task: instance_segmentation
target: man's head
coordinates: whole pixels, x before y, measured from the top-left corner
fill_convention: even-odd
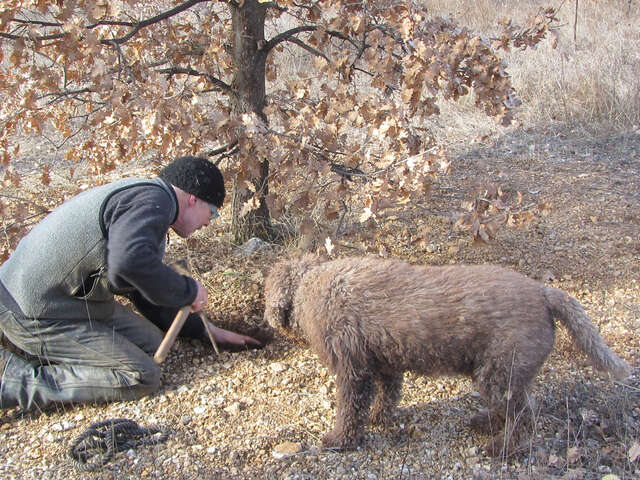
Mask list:
[[[176,191],[179,205],[178,216],[172,227],[181,237],[188,237],[196,230],[203,226],[208,225],[211,219],[217,217],[217,208],[222,207],[225,195],[225,189],[222,174],[216,166],[205,158],[188,156],[178,158],[161,170],[159,177],[171,184]]]
[[[225,189],[223,177],[219,169],[213,163],[202,157],[184,156],[176,159],[171,163],[162,169],[159,175],[162,179],[186,192],[191,194],[208,203],[213,204],[216,208],[221,208],[223,204],[225,195]]]

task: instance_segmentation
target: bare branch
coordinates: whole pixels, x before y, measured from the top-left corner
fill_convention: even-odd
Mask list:
[[[265,43],[261,50],[266,54],[267,53],[281,43],[288,40],[295,35],[302,32],[311,32],[317,30],[317,26],[309,25],[304,25],[306,26],[301,26],[288,30],[277,35]]]
[[[286,40],[297,45],[311,53],[316,56],[324,58],[328,63],[330,60],[325,54],[302,41],[295,37],[290,38]]]
[[[81,88],[83,89],[73,90],[69,90],[57,92],[50,92],[37,97],[38,100],[46,98],[46,97],[55,96],[59,97],[75,95],[77,94],[90,92],[92,91],[88,88]]]
[[[134,36],[143,28],[167,19],[184,11],[199,3],[207,2],[211,0],[190,0],[186,2],[160,14],[135,24],[134,28],[128,33],[122,37],[101,41],[102,43],[115,42],[119,44],[124,43]]]
[[[33,215],[36,216],[41,215],[44,213],[50,213],[50,210],[48,208],[41,205],[26,198],[20,197],[13,195],[8,194],[0,193],[0,197],[6,198],[18,201],[27,204],[29,204],[41,210],[40,214]],[[12,227],[16,222],[4,228],[4,231]],[[25,220],[27,219],[22,219]]]
[[[237,139],[236,141],[232,142],[232,143],[207,152],[206,155],[211,156],[219,155],[219,154],[230,151],[236,147],[238,143]]]
[[[289,41],[296,43],[293,39],[295,35],[304,32],[312,32],[318,30],[318,26],[312,25],[304,25],[288,30],[277,35],[265,43],[261,50],[266,54],[279,44],[285,41]],[[327,35],[347,41],[356,47],[359,47],[353,39],[340,32],[327,30]],[[299,42],[301,40],[295,39]]]
[[[128,26],[132,28],[128,33],[121,37],[100,40],[100,43],[106,45],[123,44],[136,35],[141,29],[160,22],[187,10],[197,4],[210,1],[211,0],[190,0],[160,14],[138,22],[130,22],[110,20],[102,20],[93,24],[87,25],[85,29],[92,29],[96,27],[105,25],[122,26]],[[9,33],[0,32],[0,38],[5,38],[15,40],[19,39],[41,41],[60,39],[65,37],[68,33],[60,33],[38,36],[34,37],[9,34]],[[45,22],[36,20],[18,19],[13,19],[13,21],[25,24],[39,25],[49,27],[63,27],[61,23]]]
[[[232,156],[238,153],[239,149],[238,144],[237,139],[236,141],[205,153],[210,157],[218,155],[220,156],[215,160],[214,164],[217,166],[224,159]]]
[[[126,26],[133,27],[137,25],[137,24],[133,22],[112,20],[101,20],[93,24],[89,25],[85,28],[90,29],[92,29],[99,26]]]
[[[20,18],[14,18],[10,20],[13,22],[20,23],[30,25],[38,25],[48,27],[62,27],[63,25],[62,23],[56,22],[51,22],[36,20],[32,20]]]
[[[133,83],[135,77],[131,71],[131,67],[127,61],[123,51],[118,43],[114,41],[107,42],[114,47],[117,52],[118,56],[119,69],[118,74],[118,78],[120,78],[120,72],[124,69],[128,75],[129,79],[127,83]]]
[[[225,82],[210,74],[206,73],[200,72],[191,68],[183,67],[172,67],[156,70],[160,73],[166,74],[169,77],[179,74],[184,74],[194,76],[198,76],[207,78],[207,80],[216,86],[220,90],[227,92],[231,92],[231,86]]]
[[[29,38],[27,37],[22,37],[24,36],[10,34],[8,33],[0,32],[0,38],[4,38],[14,40],[18,40],[23,39],[25,40]]]
[[[84,93],[90,93],[92,89],[88,88],[83,88],[81,89],[73,90],[69,90],[54,92],[50,92],[37,97],[37,100],[41,100],[50,97],[55,97],[47,102],[47,104],[51,104],[56,103],[60,101],[66,97],[73,96],[75,99],[77,95]]]

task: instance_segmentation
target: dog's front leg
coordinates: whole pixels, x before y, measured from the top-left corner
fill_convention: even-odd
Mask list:
[[[337,400],[336,423],[334,429],[326,434],[322,441],[323,447],[348,450],[356,448],[361,442],[373,392],[373,379],[371,373],[358,372],[356,375],[354,369],[346,370],[338,371],[336,380],[337,386]]]

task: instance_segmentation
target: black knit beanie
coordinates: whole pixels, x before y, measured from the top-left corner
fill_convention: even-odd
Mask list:
[[[225,195],[225,190],[223,177],[220,171],[215,165],[205,158],[190,156],[185,156],[176,159],[160,171],[159,177],[188,193],[192,194],[204,201],[214,204],[218,208],[222,207]]]

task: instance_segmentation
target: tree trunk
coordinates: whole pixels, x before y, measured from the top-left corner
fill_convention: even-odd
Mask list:
[[[236,244],[242,244],[252,237],[257,237],[266,240],[273,240],[273,234],[269,211],[265,199],[268,192],[268,185],[267,181],[269,165],[268,160],[263,160],[260,165],[261,169],[260,179],[263,181],[263,185],[256,185],[257,191],[254,195],[259,195],[260,203],[258,208],[247,213],[244,217],[240,217],[241,210],[244,203],[251,195],[243,195],[239,190],[237,184],[237,179],[234,178],[232,197],[232,228],[233,242]]]
[[[234,114],[255,113],[266,121],[263,110],[265,102],[265,69],[266,55],[260,49],[260,45],[264,44],[264,28],[266,8],[256,0],[245,0],[240,7],[231,3],[232,14],[233,36],[232,53],[237,68],[232,83],[231,109]],[[267,180],[269,169],[268,159],[260,159],[260,176],[249,179],[255,188],[255,193],[237,188],[237,178],[235,179],[232,197],[232,235],[234,243],[239,244],[254,236],[266,239],[270,237],[271,225],[269,212],[265,199],[268,192]],[[258,195],[259,207],[240,217],[241,208],[252,195]],[[252,161],[241,157],[240,161]],[[243,135],[240,130],[237,135]]]

